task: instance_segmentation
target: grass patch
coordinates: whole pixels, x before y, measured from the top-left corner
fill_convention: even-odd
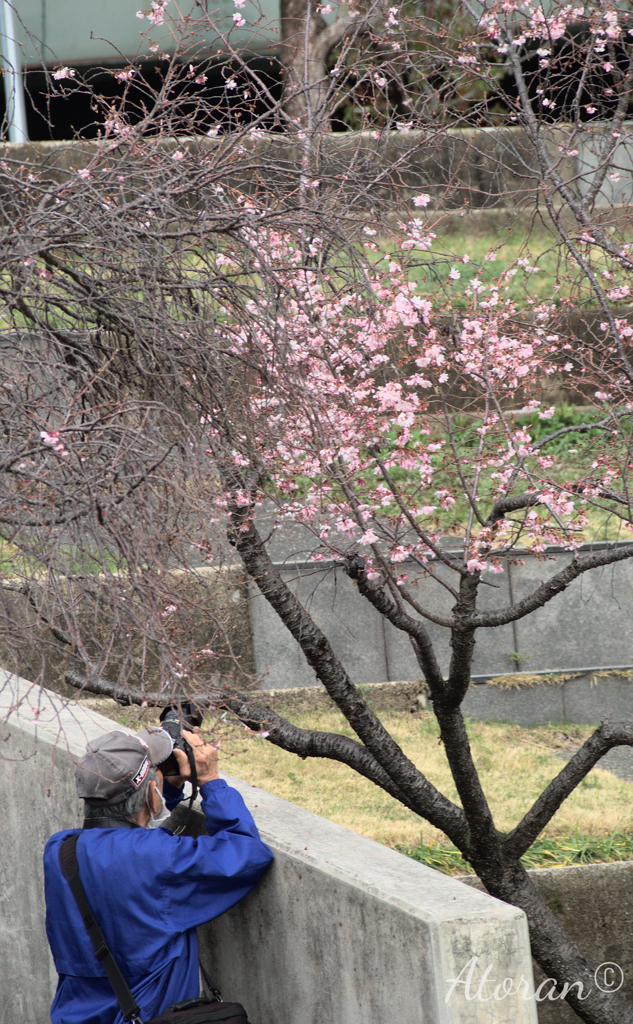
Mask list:
[[[427,863],[442,870],[466,870],[457,851],[451,851],[446,837],[361,776],[341,764],[317,759],[302,760],[268,743],[240,735],[223,741],[223,770],[385,845],[405,851],[426,850]],[[467,722],[475,760],[498,827],[504,832],[515,826],[548,783],[564,766],[555,753],[575,748],[594,730],[589,726],[547,726],[525,729],[514,724]],[[575,845],[585,859],[603,859],[607,849],[633,855],[631,847],[619,845],[621,836],[633,835],[633,812],[631,785],[596,767],[554,817],[528,855],[541,864],[584,862],[559,859],[572,854],[564,848]],[[447,797],[459,803],[442,746],[438,742],[438,726],[430,711],[416,714],[391,712],[380,715],[385,725],[410,758]],[[332,712],[288,715],[300,727],[353,735],[340,716]]]
[[[474,474],[474,457],[481,440],[477,432],[482,422],[481,418],[463,413],[452,415],[453,446],[446,442],[440,451],[431,457],[434,474],[431,486],[421,487],[417,472],[394,465],[391,469],[391,476],[404,493],[410,493],[412,503],[433,505],[436,511],[426,521],[427,527],[458,538],[464,535],[470,509],[466,495],[457,480],[457,465],[461,467],[471,487]],[[528,456],[526,467],[538,478],[550,478],[567,489],[575,481],[584,479],[592,465],[614,446],[613,460],[615,465],[622,461],[621,438],[614,442],[609,432],[598,427],[557,436],[536,453],[554,458],[553,465],[545,471],[536,463],[536,455]],[[537,414],[507,413],[511,429],[524,428],[534,443],[541,442],[561,430],[599,422],[607,418],[608,410],[562,404],[557,406],[549,419],[540,421]],[[619,516],[607,508],[590,504],[578,506],[586,513],[587,523],[580,529],[575,526],[577,542],[630,540],[630,531]],[[498,488],[488,469],[481,473],[477,489],[479,502],[485,508],[490,505]],[[499,425],[488,437],[485,452],[485,458],[494,459],[505,450],[507,439],[505,429]],[[455,504],[444,510],[435,497],[436,490],[443,487],[454,492]],[[433,439],[445,441],[447,435],[445,422],[439,416],[436,422],[431,421]],[[630,437],[633,424],[630,413],[620,408],[618,416],[626,435]],[[384,443],[383,455],[389,455],[396,448],[397,432],[394,428]],[[565,544],[569,537],[550,518],[550,532],[558,535],[558,542]],[[413,442],[426,444],[426,439],[415,429],[411,431]],[[385,507],[386,514],[398,512],[396,505]],[[519,535],[518,546],[530,543]]]
[[[579,830],[567,837],[539,837],[522,859],[522,863],[528,868],[552,867],[633,860],[633,835],[617,831],[611,836],[586,836]],[[420,845],[415,848],[402,848],[401,852],[426,865],[447,874],[459,874],[468,873],[472,870],[455,847],[430,843]]]
[[[566,263],[551,233],[544,229],[529,228],[520,220],[513,225],[500,231],[470,232],[438,236],[428,254],[411,267],[410,279],[417,282],[420,293],[428,297],[436,297],[441,289],[453,308],[466,309],[470,303],[463,294],[473,278],[477,278],[487,291],[492,286],[499,285],[500,295],[511,299],[521,305],[530,300],[555,301],[567,296],[570,291],[569,284],[559,284],[565,277]],[[507,269],[519,259],[527,260],[534,273],[518,266],[513,273],[506,276]],[[461,277],[457,281],[450,278],[451,271],[459,273]]]
[[[442,293],[449,310],[465,310],[471,302],[464,294],[474,277],[483,286],[482,297],[493,287],[497,287],[501,298],[509,298],[519,306],[546,301],[558,305],[563,301],[571,298],[580,303],[595,305],[596,299],[588,283],[560,240],[544,223],[519,215],[511,223],[501,226],[478,226],[464,222],[462,231],[455,230],[455,224],[442,223],[436,214],[429,214],[421,233],[435,230],[436,236],[429,249],[423,252],[412,251],[407,263],[410,280],[417,282],[419,293],[439,301]],[[626,275],[612,266],[598,247],[592,247],[589,254],[593,268],[598,275],[605,269],[616,273],[609,286],[624,283]],[[382,245],[388,250],[384,265],[400,253],[385,240]],[[451,272],[460,274],[458,279],[451,278]]]

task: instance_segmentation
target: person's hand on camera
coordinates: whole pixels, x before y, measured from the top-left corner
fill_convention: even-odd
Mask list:
[[[196,765],[199,786],[209,781],[219,778],[218,767],[218,748],[203,737],[199,731],[193,732],[182,729],[182,735],[192,748]],[[169,778],[170,783],[178,788],[182,786],[184,782],[190,780],[190,767],[188,757],[184,751],[174,748],[173,752],[182,773],[178,776]]]

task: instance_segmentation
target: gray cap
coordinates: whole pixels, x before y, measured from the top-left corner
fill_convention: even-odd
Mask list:
[[[146,778],[150,767],[159,765],[169,757],[173,748],[173,741],[169,734],[161,728],[150,728],[133,735],[119,730],[109,732],[88,743],[86,752],[76,764],[75,773],[76,788],[79,797],[102,806],[111,806],[122,802],[138,790]]]

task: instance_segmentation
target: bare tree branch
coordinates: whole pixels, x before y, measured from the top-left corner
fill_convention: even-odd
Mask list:
[[[469,620],[470,625],[474,628],[499,626],[520,619],[546,604],[564,590],[567,586],[584,573],[593,569],[613,564],[633,557],[633,544],[583,555],[576,555],[572,562],[538,587],[534,592],[512,606],[496,611],[480,612],[472,615]]]
[[[566,799],[575,789],[602,757],[612,748],[621,745],[633,746],[633,725],[603,722],[599,728],[589,737],[556,777],[543,792],[518,824],[504,839],[504,849],[509,857],[518,858],[524,854]]]

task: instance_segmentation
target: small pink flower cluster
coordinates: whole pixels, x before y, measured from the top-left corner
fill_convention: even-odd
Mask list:
[[[40,432],[40,437],[43,443],[48,446],[51,447],[63,457],[67,457],[69,454],[61,440],[59,431],[55,430]]]

